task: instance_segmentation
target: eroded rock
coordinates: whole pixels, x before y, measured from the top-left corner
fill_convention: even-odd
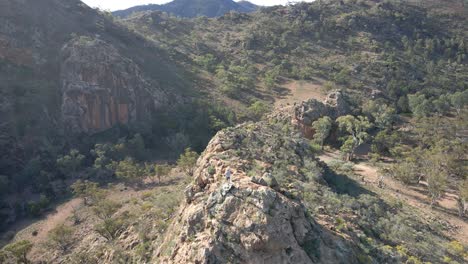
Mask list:
[[[274,263],[357,263],[352,251],[334,255],[330,253],[335,248],[335,243],[324,235],[324,229],[309,216],[299,198],[294,193],[301,193],[300,183],[307,178],[301,173],[307,164],[318,164],[306,142],[300,136],[292,136],[277,128],[282,124],[273,125],[267,121],[258,123],[248,123],[219,132],[212,140],[198,161],[194,176],[196,181],[186,190],[187,202],[181,206],[179,213],[165,234],[165,239],[156,252],[153,260],[159,263]],[[225,179],[222,174],[228,166],[232,171],[231,182]],[[206,167],[215,167],[210,170],[216,172],[207,180]],[[321,259],[322,252],[328,259]],[[280,176],[287,175],[287,179]]]

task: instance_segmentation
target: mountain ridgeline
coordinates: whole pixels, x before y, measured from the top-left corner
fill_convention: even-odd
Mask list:
[[[134,13],[148,11],[162,11],[180,17],[191,18],[200,16],[213,17],[218,17],[232,11],[244,13],[254,12],[260,7],[247,1],[236,2],[232,0],[175,0],[163,5],[152,4],[132,7],[128,9],[111,12],[116,16],[124,18]]]

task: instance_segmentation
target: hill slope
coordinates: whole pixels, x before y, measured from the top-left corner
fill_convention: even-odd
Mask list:
[[[468,80],[467,11],[458,0],[428,1],[326,1],[265,8],[251,14],[232,12],[216,18],[184,19],[158,11],[136,13],[122,20],[90,9],[76,1],[6,1],[0,4],[1,129],[0,219],[11,225],[27,215],[33,223],[43,214],[52,215],[31,225],[21,222],[2,237],[13,243],[0,251],[0,261],[15,263],[25,256],[37,262],[58,263],[212,263],[271,263],[466,263],[466,216],[463,210],[468,200],[466,172]],[[353,159],[371,160],[374,165],[371,184],[354,172]],[[68,196],[73,182],[73,193],[78,197],[65,204],[63,212],[50,212],[52,199]],[[325,164],[315,159],[323,145],[336,151],[339,160]],[[292,89],[302,96],[269,115],[274,101],[291,98]],[[394,190],[384,184],[398,180],[410,192]],[[308,94],[325,99],[324,103],[314,100],[300,102]],[[448,195],[452,198],[450,207],[437,205]],[[225,179],[226,167],[233,169],[232,183]],[[461,228],[446,221],[447,216],[465,225]],[[204,151],[199,159],[188,147]],[[326,91],[342,90],[327,96]],[[208,139],[220,130],[207,146]]]
[[[221,16],[231,11],[241,12],[243,13],[252,12],[258,9],[259,7],[247,1],[235,2],[232,0],[174,0],[174,1],[161,5],[152,4],[148,5],[136,6],[125,10],[113,11],[114,15],[122,18],[127,17],[133,13],[148,11],[162,11],[176,16],[189,18],[201,16],[212,17],[216,17]]]
[[[32,237],[36,243],[30,257],[36,261],[45,261],[49,263],[112,263],[117,260],[125,262],[192,263],[317,263],[395,263],[424,261],[436,263],[446,257],[459,261],[463,258],[450,250],[447,232],[452,231],[444,220],[423,215],[419,210],[383,194],[379,189],[359,184],[356,179],[338,167],[330,168],[318,160],[303,133],[304,116],[310,121],[329,114],[333,119],[345,113],[341,102],[309,100],[277,111],[263,121],[246,123],[219,132],[211,141],[193,168],[193,177],[180,181],[180,172],[174,172],[153,189],[142,191],[114,186],[107,187],[107,197],[99,200],[89,197],[90,203],[77,206],[75,214],[62,220],[69,233],[58,233],[58,242],[50,235],[41,239]],[[17,235],[18,239],[31,239],[31,230],[24,230]],[[231,182],[224,177],[227,167],[233,171]]]

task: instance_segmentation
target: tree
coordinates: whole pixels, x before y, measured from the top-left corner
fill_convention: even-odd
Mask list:
[[[140,179],[148,173],[145,167],[141,165],[136,162],[131,158],[128,157],[123,160],[115,163],[115,173],[118,178],[127,181],[135,181]]]
[[[435,202],[443,195],[446,187],[447,178],[447,174],[445,172],[438,170],[431,170],[427,175],[428,191],[430,195],[431,201],[430,206],[432,207]]]
[[[419,178],[416,172],[417,172],[417,168],[413,162],[405,160],[405,161],[394,164],[390,169],[392,176],[405,184],[412,184],[417,183]]]
[[[448,174],[444,167],[445,162],[445,158],[443,153],[431,153],[427,150],[425,154],[421,161],[422,163],[420,167],[422,169],[427,181],[428,186],[428,190],[431,200],[430,206],[432,207],[437,200],[444,194],[447,183]],[[436,149],[432,151],[437,151]]]
[[[329,116],[325,116],[313,122],[312,127],[314,128],[315,132],[313,136],[314,140],[320,145],[323,151],[323,147],[324,141],[329,135],[332,127],[332,120]]]
[[[355,147],[353,146],[355,145],[354,141],[352,137],[348,137],[344,142],[340,148],[341,151],[345,154],[346,154],[346,160],[348,161],[352,159],[352,155]]]
[[[468,101],[468,90],[466,90],[462,92],[457,92],[451,95],[450,98],[451,104],[455,109],[457,113],[457,115],[460,115],[461,112],[464,108]]]
[[[417,117],[426,117],[430,114],[432,110],[432,106],[431,102],[427,99],[426,98],[424,94],[416,94],[412,95],[408,95],[408,100],[410,109],[413,114]]]
[[[400,96],[397,102],[397,108],[400,113],[408,113],[410,111],[409,106],[408,98],[405,96]]]
[[[32,249],[33,245],[30,241],[26,240],[22,240],[20,241],[6,245],[0,252],[0,260],[2,260],[2,255],[12,255],[17,261],[17,263],[22,263],[26,264],[30,263],[27,257],[27,255],[30,251]]]
[[[460,217],[464,217],[467,209],[468,197],[468,179],[465,179],[460,185],[458,188],[458,195],[457,202],[458,206],[459,214]]]
[[[135,134],[133,137],[126,142],[125,147],[126,149],[125,154],[139,161],[144,160],[147,155],[147,152],[145,144],[143,137],[139,134]]]
[[[216,68],[216,59],[214,55],[209,53],[203,56],[197,56],[194,60],[198,65],[202,67],[206,70],[210,72],[213,72]]]
[[[377,128],[381,129],[385,129],[391,126],[394,121],[396,116],[395,113],[395,109],[385,104],[385,103],[373,101],[369,101],[363,108],[363,112],[369,117],[373,118],[375,124]]]
[[[62,156],[59,157],[56,162],[57,166],[59,169],[64,175],[76,173],[82,164],[85,157],[84,155],[80,154],[78,150],[75,149],[71,149],[68,155]]]
[[[104,220],[111,218],[121,207],[122,205],[116,202],[107,199],[103,199],[96,203],[96,204],[93,208],[94,213],[101,219]]]
[[[49,231],[48,236],[49,243],[54,247],[59,249],[64,252],[68,250],[70,246],[74,241],[73,234],[74,236],[74,229],[62,223],[62,224],[57,225],[56,227]]]
[[[183,152],[186,147],[190,145],[190,137],[185,133],[181,131],[178,132],[174,134],[172,134],[165,138],[166,143],[171,150],[176,155]]]
[[[359,146],[368,138],[368,134],[366,131],[371,127],[371,123],[368,121],[367,117],[360,116],[356,117],[349,115],[339,117],[336,121],[337,121],[340,129],[345,131],[351,135],[345,139],[342,148],[344,147],[345,151],[347,155],[346,158],[348,161],[353,159],[353,156],[356,149]]]
[[[278,82],[278,78],[280,73],[280,67],[278,66],[275,67],[265,72],[264,77],[264,83],[266,87],[271,89],[275,87],[277,82]]]
[[[181,155],[177,161],[177,165],[183,170],[190,175],[194,174],[193,173],[193,167],[194,167],[199,156],[196,152],[193,151],[189,148],[188,147],[182,155],[181,153]]]
[[[270,111],[270,107],[265,103],[261,101],[256,101],[248,107],[249,114],[252,119],[255,120],[260,120],[264,115]]]
[[[388,130],[383,130],[381,131],[380,131],[374,136],[373,141],[371,147],[372,152],[376,153],[377,154],[384,154],[389,153],[391,149],[395,146],[399,139],[399,135],[395,133],[392,133]]]
[[[439,115],[445,115],[449,112],[450,108],[450,97],[447,95],[441,95],[440,97],[432,101],[432,104]]]
[[[84,205],[89,205],[91,201],[93,203],[94,203],[101,199],[104,195],[103,191],[99,188],[97,183],[86,181],[79,180],[72,184],[71,187],[72,191],[75,196],[83,198]]]
[[[171,166],[166,163],[162,163],[164,164],[155,164],[154,167],[154,171],[155,175],[158,179],[158,183],[161,183],[161,177],[168,175],[171,169]]]
[[[105,169],[112,161],[112,160],[110,156],[110,152],[112,151],[112,146],[109,144],[96,144],[93,150],[91,150],[91,154],[95,156],[94,167],[97,169]]]

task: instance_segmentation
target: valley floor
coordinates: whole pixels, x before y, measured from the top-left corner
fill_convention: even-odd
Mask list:
[[[468,222],[464,219],[458,217],[456,196],[452,190],[448,190],[433,208],[430,207],[430,201],[425,187],[426,183],[422,182],[417,186],[406,186],[399,182],[389,177],[383,177],[384,188],[378,188],[379,177],[382,175],[379,171],[379,164],[373,165],[366,161],[359,161],[354,164],[353,169],[362,186],[380,194],[384,199],[390,197],[401,200],[419,210],[421,214],[429,218],[444,220],[449,224],[447,236],[452,237],[464,244],[468,244]],[[333,162],[342,160],[341,155],[339,151],[327,151],[319,156],[319,159],[328,164]]]

